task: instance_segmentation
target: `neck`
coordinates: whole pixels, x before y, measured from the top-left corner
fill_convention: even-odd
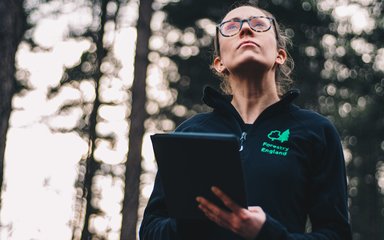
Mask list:
[[[266,76],[261,78],[256,78],[232,77],[228,80],[231,84],[232,91],[233,95],[232,104],[239,113],[245,123],[253,123],[264,110],[271,105],[279,101],[275,81],[274,72],[272,76]]]

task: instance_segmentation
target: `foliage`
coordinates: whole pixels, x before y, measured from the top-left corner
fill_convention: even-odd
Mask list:
[[[84,14],[84,19],[89,21],[83,22],[69,23],[67,29],[67,40],[85,42],[88,46],[74,65],[66,66],[59,84],[51,86],[47,93],[47,99],[53,101],[61,101],[62,95],[65,90],[70,89],[78,93],[78,98],[62,101],[56,113],[43,120],[53,131],[62,133],[75,132],[87,142],[89,146],[88,155],[78,163],[78,178],[75,184],[77,193],[75,205],[76,217],[72,220],[73,234],[73,239],[89,239],[96,235],[100,239],[108,239],[109,234],[114,234],[109,225],[104,233],[96,232],[93,223],[97,218],[104,218],[106,214],[100,206],[103,189],[97,186],[97,179],[112,177],[113,183],[122,181],[123,175],[122,170],[116,170],[117,167],[123,168],[122,164],[118,166],[109,166],[95,153],[101,144],[113,149],[117,143],[117,135],[112,131],[105,131],[101,132],[97,129],[97,125],[108,124],[107,117],[99,113],[109,107],[125,106],[124,97],[106,98],[105,94],[114,83],[119,82],[118,75],[121,65],[114,55],[113,48],[114,41],[106,41],[106,36],[114,33],[121,19],[118,19],[120,6],[126,4],[126,1],[103,0],[85,0],[74,2],[53,1],[40,1],[36,2],[28,1],[25,6],[29,14],[30,25],[33,31],[36,23],[41,19],[60,18],[67,14],[71,14],[68,9]],[[28,44],[36,51],[51,51],[52,46],[45,46],[35,41],[30,31],[26,36]],[[68,117],[76,111],[79,113],[75,124],[57,124],[55,120]]]
[[[355,16],[359,14],[367,14],[367,20],[361,29],[353,20],[353,15],[338,19],[335,15],[336,23],[331,27],[333,35],[325,36],[324,45],[329,44],[325,53],[326,59],[322,73],[324,79],[323,92],[319,100],[322,112],[331,117],[341,133],[346,153],[349,180],[350,210],[355,239],[381,239],[384,235],[384,231],[382,227],[384,223],[383,211],[384,207],[383,196],[383,167],[384,153],[382,132],[384,131],[384,113],[379,109],[383,102],[383,85],[384,73],[383,56],[384,44],[378,40],[384,38],[384,25],[381,17],[384,9],[381,1],[369,1],[352,4],[346,7],[357,9]],[[336,15],[338,11],[334,11],[330,14]]]
[[[16,51],[26,29],[25,13],[23,9],[23,0],[16,0],[18,1],[4,2],[0,2],[0,67],[1,71],[0,72],[0,193],[1,195],[3,184],[3,179],[4,159],[6,144],[6,138],[9,125],[9,121],[12,109],[12,100],[14,95],[27,87],[20,82],[16,81],[15,74],[16,74],[15,59]],[[2,201],[0,197],[0,207]]]

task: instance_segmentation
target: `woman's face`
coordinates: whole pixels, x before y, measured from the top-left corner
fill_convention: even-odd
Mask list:
[[[244,22],[239,33],[230,37],[223,37],[220,33],[219,36],[220,56],[215,59],[214,64],[215,68],[220,72],[228,74],[234,74],[238,73],[243,74],[247,71],[264,70],[274,70],[274,66],[277,64],[282,64],[284,61],[285,51],[277,49],[275,30],[272,26],[267,32],[256,32],[250,28],[247,22]],[[262,11],[256,8],[248,6],[243,6],[230,11],[223,20],[223,22],[233,19],[246,19],[253,16],[266,16]]]

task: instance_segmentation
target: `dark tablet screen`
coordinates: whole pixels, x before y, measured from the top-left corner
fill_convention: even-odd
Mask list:
[[[238,204],[243,207],[247,207],[245,187],[239,148],[239,139],[234,135],[229,134],[203,133],[192,133],[176,132],[174,133],[165,133],[152,135],[151,138],[161,180],[165,195],[165,199],[170,216],[176,218],[189,218],[194,219],[205,218],[201,211],[197,208],[196,196],[202,196],[221,207],[225,208],[221,202],[210,190],[211,186],[217,186]]]

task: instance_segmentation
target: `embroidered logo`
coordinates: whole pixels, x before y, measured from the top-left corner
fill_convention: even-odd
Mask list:
[[[289,129],[285,130],[282,134],[279,130],[275,130],[271,131],[268,135],[268,138],[273,141],[277,140],[281,142],[282,143],[286,141],[288,141],[290,133]]]
[[[287,129],[286,130],[282,132],[278,130],[273,130],[267,135],[268,137],[273,143],[265,142],[262,143],[261,152],[266,153],[272,155],[286,156],[288,154],[289,148],[275,143],[275,140],[278,144],[278,140],[281,144],[282,143],[289,141],[290,131],[291,130]]]

